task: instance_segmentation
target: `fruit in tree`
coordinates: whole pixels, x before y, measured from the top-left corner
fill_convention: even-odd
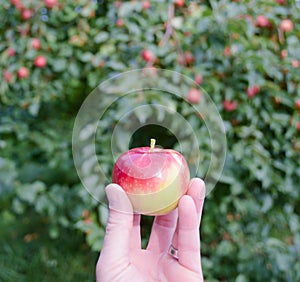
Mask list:
[[[47,62],[46,58],[44,56],[40,55],[36,57],[34,61],[34,65],[39,68],[44,68],[46,66]]]
[[[296,124],[296,128],[300,133],[300,122],[297,122]]]
[[[116,24],[118,27],[122,27],[124,24],[123,20],[119,18],[119,19],[116,20]]]
[[[226,46],[224,49],[223,53],[225,57],[226,56],[227,57],[231,55],[231,47],[230,46]]]
[[[185,0],[175,0],[174,2],[175,6],[179,7],[183,7],[185,4]]]
[[[260,87],[258,85],[254,84],[252,87],[248,87],[246,91],[249,98],[253,98],[254,96],[260,92]]]
[[[46,7],[51,9],[52,8],[56,6],[57,4],[57,0],[44,0],[44,3]]]
[[[155,139],[151,139],[151,147],[143,147],[131,149],[120,156],[114,166],[112,174],[112,182],[121,186],[127,194],[133,206],[134,212],[149,215],[160,215],[165,214],[176,208],[180,197],[186,193],[190,179],[190,172],[186,161],[180,153],[171,149],[165,149],[155,148]]]
[[[276,0],[277,3],[281,5],[285,5],[285,0]]]
[[[295,69],[296,68],[300,67],[300,61],[296,59],[292,60],[292,65]]]
[[[20,78],[24,78],[28,77],[29,73],[29,70],[25,67],[24,66],[20,68],[17,72],[17,76]]]
[[[289,19],[285,19],[281,21],[280,25],[280,29],[284,32],[290,32],[292,31],[294,27],[293,22]]]
[[[41,46],[40,41],[38,38],[33,38],[31,42],[31,47],[34,49],[40,49]]]
[[[199,85],[201,84],[203,79],[201,75],[197,73],[196,72],[195,77],[194,79],[196,84]]]
[[[12,77],[11,71],[10,73],[7,69],[5,72],[4,70],[3,76],[5,81],[8,83],[11,81]]]
[[[267,27],[271,24],[270,23],[267,17],[263,15],[258,15],[256,19],[256,25],[259,27]]]
[[[31,15],[31,10],[27,9],[24,9],[21,14],[21,16],[23,20],[27,20],[30,19]]]
[[[143,1],[142,5],[144,10],[146,10],[150,8],[151,6],[151,5],[150,1],[146,0],[144,1]]]
[[[295,101],[295,105],[298,110],[300,110],[300,99],[298,99]]]
[[[190,103],[194,103],[196,104],[200,102],[202,95],[201,91],[200,90],[195,88],[191,88],[188,93],[187,95],[187,99]]]
[[[237,103],[236,101],[232,101],[232,102],[228,100],[224,100],[223,103],[224,110],[229,112],[234,111],[237,107]]]
[[[8,48],[7,50],[9,58],[10,57],[11,57],[15,56],[16,52],[16,50],[12,48]]]
[[[141,55],[144,61],[149,62],[154,61],[155,58],[153,54],[150,50],[143,50],[141,53]]]

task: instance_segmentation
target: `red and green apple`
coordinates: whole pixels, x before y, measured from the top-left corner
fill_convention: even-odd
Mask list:
[[[176,208],[179,200],[187,191],[190,179],[190,172],[186,161],[182,154],[175,150],[167,149],[155,148],[155,139],[151,139],[151,147],[141,147],[132,149],[124,153],[117,159],[112,172],[112,182],[120,185],[127,194],[132,204],[134,212],[146,215],[161,215],[166,214]]]

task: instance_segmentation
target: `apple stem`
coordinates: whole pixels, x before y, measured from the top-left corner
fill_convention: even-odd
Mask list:
[[[155,147],[156,139],[150,139],[150,152],[153,152]]]

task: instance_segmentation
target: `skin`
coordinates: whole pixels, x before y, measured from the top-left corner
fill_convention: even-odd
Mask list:
[[[107,185],[106,192],[109,202],[109,216],[103,246],[96,268],[96,274],[97,282],[132,281],[168,281],[177,282],[187,281],[191,282],[196,281],[203,281],[200,251],[200,242],[199,229],[204,201],[205,195],[205,186],[203,180],[196,178],[191,180],[187,194],[182,197],[179,202],[178,208],[165,215],[155,217],[148,245],[146,249],[141,249],[140,222],[140,215],[133,213],[132,206],[126,194],[121,187],[116,184]],[[178,251],[178,260],[169,255],[168,250],[171,243]]]

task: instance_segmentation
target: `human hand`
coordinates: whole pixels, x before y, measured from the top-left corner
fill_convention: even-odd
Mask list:
[[[109,216],[103,245],[97,265],[96,270],[96,276],[97,282],[132,281],[142,282],[147,281],[168,281],[177,282],[187,281],[191,282],[196,281],[203,281],[200,251],[200,240],[199,229],[204,201],[205,195],[205,185],[203,181],[197,177],[191,180],[187,194],[183,196],[180,200],[177,208],[168,214],[155,217],[147,248],[142,250],[141,246],[140,225],[140,215],[133,213],[132,205],[126,194],[121,187],[116,184],[111,184],[106,187],[106,192],[109,202]],[[178,260],[168,253],[171,243],[174,248],[178,250]]]

